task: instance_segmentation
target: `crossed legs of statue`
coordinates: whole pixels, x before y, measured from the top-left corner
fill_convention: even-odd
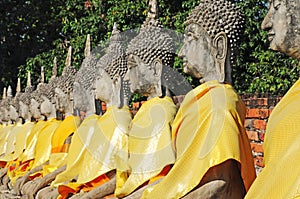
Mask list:
[[[38,166],[34,168],[29,171],[23,176],[18,178],[15,183],[12,189],[13,189],[13,193],[17,195],[21,195],[21,191],[24,184],[29,181],[29,176],[37,172],[42,170],[43,169],[43,165],[39,165],[41,166]],[[46,162],[45,164],[47,164]]]
[[[115,188],[116,184],[116,180],[115,171],[111,171],[106,174],[110,179],[109,181],[99,186],[88,192],[81,192],[71,197],[73,199],[78,199],[103,198],[103,197],[114,193]],[[39,191],[38,192],[36,196],[37,199],[55,199],[57,198],[59,194],[58,189],[57,187],[46,187],[44,188],[43,188]]]
[[[48,174],[41,178],[36,178],[30,181],[29,180],[26,184],[25,183],[21,189],[22,196],[23,195],[25,195],[29,197],[30,198],[34,198],[34,197],[39,190],[45,187],[51,183],[59,173],[63,172],[66,168],[66,166],[62,166],[64,167],[59,168],[52,172]]]

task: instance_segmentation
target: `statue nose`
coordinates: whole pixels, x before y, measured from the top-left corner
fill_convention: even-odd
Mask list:
[[[183,58],[185,54],[184,53],[184,47],[183,45],[178,54],[178,56],[179,58]]]
[[[261,29],[263,30],[267,30],[271,29],[272,25],[271,18],[271,14],[272,13],[268,12],[263,21],[261,25]]]

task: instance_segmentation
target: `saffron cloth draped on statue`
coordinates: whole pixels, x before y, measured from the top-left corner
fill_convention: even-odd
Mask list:
[[[119,178],[117,180],[125,183],[122,185],[118,184],[115,192],[118,197],[122,197],[131,193],[146,182],[156,177],[166,167],[173,164],[175,160],[175,154],[172,146],[171,133],[171,127],[176,111],[176,107],[171,98],[169,97],[159,98],[161,97],[156,97],[144,102],[132,121],[128,139],[128,146],[129,156],[128,165],[130,169],[128,179],[125,175],[121,176],[126,179]]]
[[[93,114],[84,119],[72,137],[72,138],[69,150],[66,161],[67,161],[67,166],[66,170],[56,176],[55,180],[52,182],[51,186],[52,186],[56,187],[61,184],[67,183],[80,173],[80,169],[78,168],[82,168],[84,154],[87,152],[85,144],[81,141],[80,134],[84,134],[89,135],[93,134],[95,132],[99,131],[99,128],[97,124],[98,120],[100,116],[96,115],[97,114]]]
[[[65,118],[59,125],[56,129],[52,137],[51,142],[51,153],[49,159],[49,164],[43,166],[43,171],[42,175],[44,176],[62,166],[66,163],[67,151],[64,151],[64,143],[67,138],[74,132],[75,132],[78,127],[80,124],[80,118],[72,115],[70,115]]]
[[[86,151],[81,155],[82,166],[77,166],[78,176],[76,183],[70,183],[65,186],[61,186],[59,189],[59,193],[67,193],[69,189],[73,189],[72,194],[76,193],[80,189],[89,190],[95,187],[89,187],[94,185],[98,186],[110,179],[104,175],[110,171],[115,170],[120,162],[126,162],[128,157],[127,148],[128,131],[131,120],[131,114],[128,107],[119,108],[116,106],[107,107],[105,114],[98,118],[97,125],[97,131],[91,131],[88,133],[82,131],[78,133],[80,140]]]
[[[12,185],[14,184],[17,178],[23,176],[31,167],[33,163],[34,157],[34,153],[35,147],[37,140],[37,136],[46,123],[45,121],[41,120],[34,124],[34,125],[31,130],[31,131],[28,136],[26,142],[26,148],[17,160],[18,165],[15,167],[9,169],[7,173],[11,181]]]
[[[179,109],[172,126],[172,136],[177,154],[176,162],[166,177],[158,184],[145,190],[142,198],[160,198],[161,195],[168,199],[175,198],[179,198],[185,195],[197,186],[205,174],[209,169],[230,159],[240,162],[241,175],[243,179],[246,190],[248,190],[255,177],[255,172],[253,160],[249,142],[244,129],[245,107],[243,103],[229,84],[222,84],[217,81],[209,81],[199,86],[188,93],[185,98]]]
[[[14,160],[18,158],[23,152],[23,151],[26,147],[26,142],[29,135],[34,125],[35,124],[31,122],[27,122],[22,125],[18,125],[18,123],[14,128],[12,132],[14,132],[14,137],[11,137],[12,141],[11,139],[10,147],[7,147],[6,154],[4,157],[0,158],[0,161],[5,161],[9,162]]]
[[[300,198],[300,119],[300,80],[298,80],[275,107],[270,116],[266,130],[264,146],[264,162],[265,166],[251,187],[245,198],[251,199],[256,198],[264,199],[271,198]]]

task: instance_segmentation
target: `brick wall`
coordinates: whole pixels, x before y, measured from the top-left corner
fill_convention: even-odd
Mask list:
[[[281,97],[274,96],[267,94],[245,94],[240,96],[242,100],[243,100],[245,104],[247,109],[245,123],[246,132],[249,138],[250,143],[253,155],[253,158],[257,173],[259,173],[263,167],[263,145],[266,127],[267,122],[270,115],[276,104],[280,101]],[[131,106],[131,110],[134,116],[143,102],[134,102]],[[173,98],[177,107],[179,107],[185,96],[177,96]],[[106,109],[104,102],[102,105],[102,109]]]
[[[253,152],[254,162],[256,169],[257,173],[259,173],[264,165],[263,164],[263,145],[266,127],[267,122],[270,115],[276,104],[280,101],[281,97],[274,96],[266,94],[249,94],[247,95],[242,95],[241,97],[245,104],[247,109],[245,124],[246,131],[249,138],[251,147]]]

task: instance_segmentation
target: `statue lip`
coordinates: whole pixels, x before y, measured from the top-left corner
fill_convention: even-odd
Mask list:
[[[268,40],[271,42],[274,38],[275,37],[275,33],[273,32],[269,32],[268,35]]]

